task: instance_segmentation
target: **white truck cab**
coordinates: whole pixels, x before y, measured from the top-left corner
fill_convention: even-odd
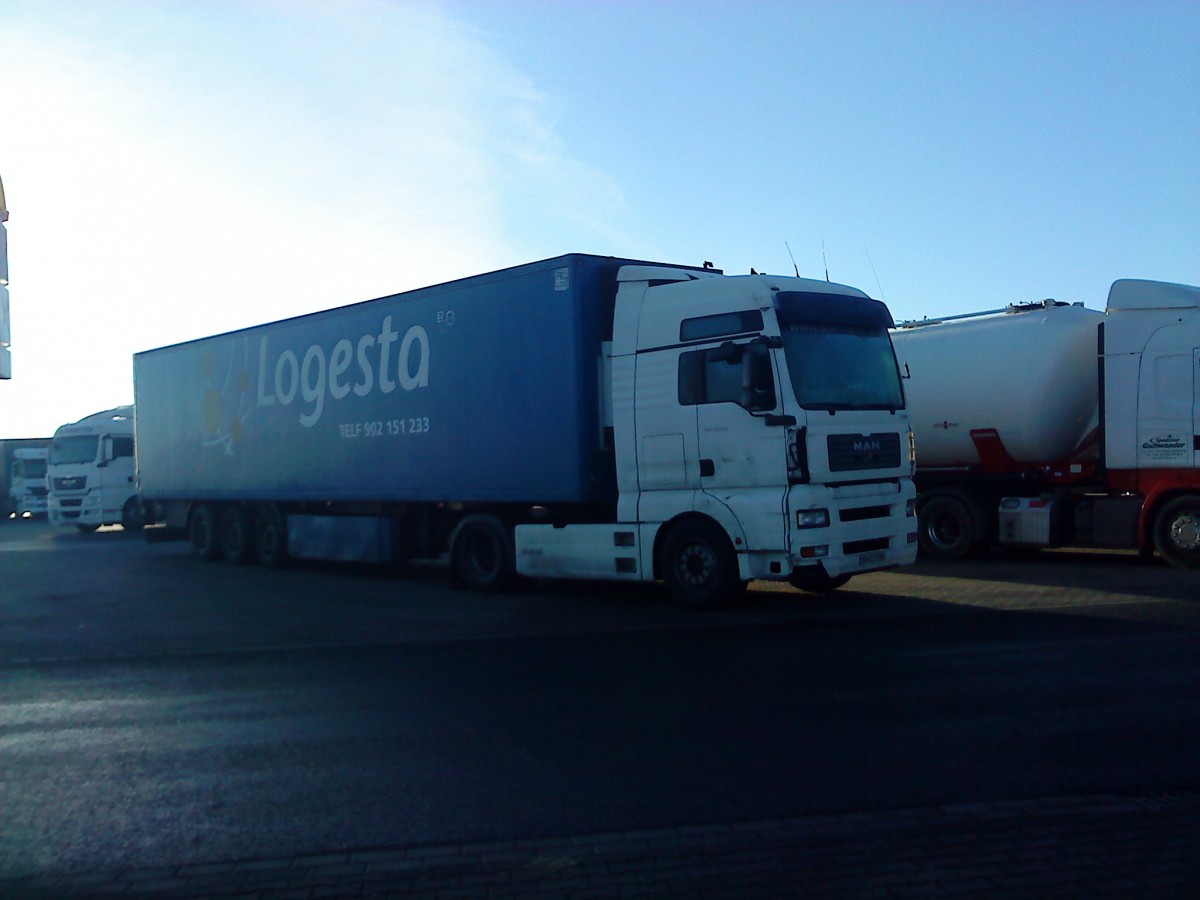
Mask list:
[[[120,524],[127,530],[140,530],[145,523],[135,484],[133,406],[122,406],[87,416],[77,422],[62,426],[56,431],[49,448],[47,477],[49,519],[54,524],[75,526],[82,532],[94,531],[104,525]]]
[[[623,266],[619,273],[611,350],[604,362],[606,410],[610,410],[617,464],[618,506],[615,525],[519,525],[516,529],[516,564],[521,574],[663,580],[677,597],[692,606],[716,605],[731,589],[752,579],[779,580],[816,591],[837,588],[854,574],[913,562],[917,552],[912,441],[900,376],[888,334],[893,321],[885,306],[852,287],[802,278],[760,275],[732,276],[657,267]]]
[[[46,484],[47,462],[47,449],[43,447],[17,448],[13,452],[10,492],[13,515],[17,518],[44,518],[47,514],[47,489]]]

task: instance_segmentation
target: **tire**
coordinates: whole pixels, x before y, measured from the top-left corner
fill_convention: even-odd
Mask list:
[[[745,586],[739,575],[736,555],[725,533],[713,523],[701,520],[685,521],[671,529],[664,542],[660,560],[660,572],[668,592],[676,602],[688,609],[713,610],[727,607]]]
[[[814,593],[829,593],[843,586],[850,581],[851,575],[829,576],[820,565],[801,568],[795,570],[789,579],[789,583],[795,588]]]
[[[923,502],[918,510],[918,526],[919,548],[923,555],[930,559],[942,561],[953,561],[965,558],[975,550],[982,538],[976,517],[966,499],[956,494],[936,494]]]
[[[221,547],[219,539],[217,514],[213,507],[207,504],[198,504],[191,511],[188,524],[188,535],[194,554],[203,561],[214,561],[221,557]]]
[[[287,566],[289,559],[287,539],[286,516],[273,503],[260,507],[254,517],[252,537],[254,553],[260,564],[266,567],[278,569]]]
[[[1167,502],[1156,514],[1153,529],[1154,544],[1158,552],[1171,566],[1181,569],[1192,569],[1200,567],[1200,495],[1184,495]]]
[[[497,519],[489,515],[467,519],[460,525],[452,547],[451,562],[454,579],[460,585],[470,590],[486,592],[499,592],[509,588],[515,579],[515,564],[513,544],[507,528]]]
[[[219,538],[222,557],[228,562],[241,565],[251,562],[253,558],[253,536],[246,512],[242,506],[229,506],[221,515],[219,522]]]
[[[145,510],[137,497],[131,497],[126,502],[122,510],[121,523],[123,529],[128,532],[141,532],[146,524]]]

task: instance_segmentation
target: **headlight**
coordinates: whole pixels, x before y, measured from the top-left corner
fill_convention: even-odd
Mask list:
[[[812,510],[803,510],[797,512],[797,527],[801,529],[818,528],[828,527],[830,523],[829,511],[825,509],[814,509]]]

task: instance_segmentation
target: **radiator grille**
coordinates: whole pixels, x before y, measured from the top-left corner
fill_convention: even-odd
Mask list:
[[[899,467],[901,459],[900,435],[895,432],[864,435],[840,434],[827,436],[827,446],[830,472],[859,471]]]

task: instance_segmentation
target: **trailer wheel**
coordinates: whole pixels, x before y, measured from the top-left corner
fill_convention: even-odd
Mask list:
[[[794,570],[789,582],[794,588],[815,593],[829,593],[845,585],[851,579],[850,575],[829,576],[820,565],[804,567]]]
[[[740,580],[736,555],[725,533],[710,521],[690,520],[675,526],[668,534],[663,545],[660,561],[660,571],[669,594],[685,608],[700,610],[712,610],[727,607],[746,584]]]
[[[465,519],[459,528],[453,544],[451,559],[452,570],[456,582],[467,589],[486,592],[500,592],[510,586],[515,578],[515,565],[513,544],[506,527],[497,519],[491,516],[479,516]]]
[[[189,519],[188,534],[193,551],[198,558],[207,561],[215,561],[221,556],[221,549],[218,536],[218,527],[215,510],[209,504],[198,504],[192,509]]]
[[[1165,504],[1156,515],[1153,534],[1155,546],[1161,556],[1172,566],[1183,569],[1200,567],[1200,496],[1186,495],[1174,499]]]
[[[251,561],[253,556],[253,542],[249,524],[245,510],[240,506],[229,506],[222,513],[219,526],[220,530],[219,535],[221,554],[226,561],[236,564],[245,564]]]
[[[929,497],[918,509],[919,550],[930,559],[945,561],[959,560],[969,555],[976,546],[981,536],[971,508],[964,498],[956,494],[945,493]]]
[[[286,519],[283,513],[273,504],[268,504],[259,508],[254,518],[253,533],[253,547],[259,563],[265,567],[278,569],[286,566],[288,559]]]
[[[140,532],[146,524],[145,510],[137,497],[132,497],[126,501],[122,511],[121,524],[124,530],[128,532]]]

